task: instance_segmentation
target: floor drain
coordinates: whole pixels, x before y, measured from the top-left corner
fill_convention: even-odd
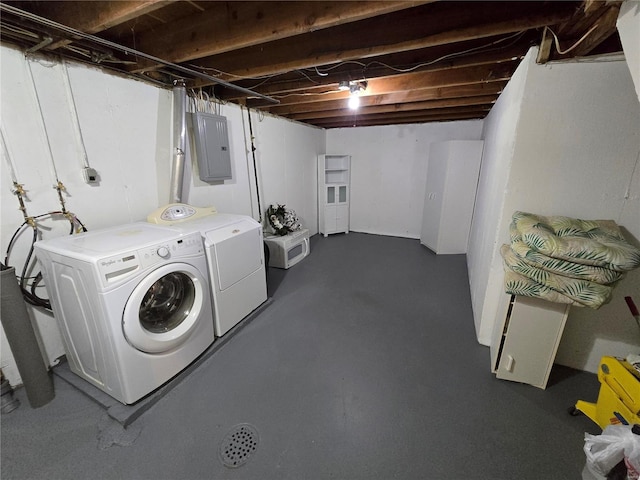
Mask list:
[[[246,424],[239,424],[231,428],[221,443],[219,453],[223,464],[228,467],[233,468],[239,467],[248,461],[249,457],[255,452],[259,443],[259,436],[257,430],[252,425]]]

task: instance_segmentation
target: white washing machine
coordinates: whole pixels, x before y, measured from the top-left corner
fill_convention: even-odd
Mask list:
[[[72,371],[124,404],[134,403],[169,380],[189,365],[213,343],[215,337],[207,271],[207,261],[201,236],[143,222],[36,242],[35,251],[40,263],[54,314],[61,331],[69,364]]]
[[[207,256],[214,313],[215,332],[218,337],[223,335],[263,303],[267,300],[266,269],[264,258],[263,232],[260,223],[248,216],[233,214],[215,213],[215,209],[198,208],[183,204],[171,204],[150,214],[147,219],[150,223],[159,223],[187,234],[198,232],[203,236]]]

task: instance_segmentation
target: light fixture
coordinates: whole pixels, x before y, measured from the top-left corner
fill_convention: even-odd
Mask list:
[[[350,82],[345,80],[346,81],[340,81],[339,84],[338,89],[341,91],[345,91],[350,90]]]
[[[360,100],[359,96],[357,92],[352,92],[350,95],[348,102],[348,105],[350,109],[354,110],[358,108],[360,104]]]
[[[359,96],[362,91],[366,90],[367,85],[366,81],[361,82],[351,81],[349,83],[350,97],[348,103],[349,108],[354,110],[358,108],[360,104],[360,100]]]

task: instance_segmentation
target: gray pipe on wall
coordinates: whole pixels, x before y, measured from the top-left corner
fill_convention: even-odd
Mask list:
[[[30,405],[34,408],[40,407],[51,401],[55,396],[53,382],[44,362],[26,307],[24,300],[15,275],[15,268],[11,267],[0,271],[0,279],[2,323],[5,333],[23,383]]]
[[[173,95],[173,130],[174,152],[174,159],[172,168],[170,198],[170,203],[182,203],[182,195],[185,164],[186,134],[186,90],[184,80],[177,80],[174,82]]]

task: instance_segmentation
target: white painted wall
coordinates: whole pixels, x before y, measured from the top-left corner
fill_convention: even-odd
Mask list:
[[[259,216],[257,200],[259,195],[263,224],[268,227],[265,211],[271,203],[285,204],[289,208],[295,210],[303,226],[310,230],[310,235],[317,233],[316,182],[316,157],[324,151],[325,130],[251,111],[251,115],[258,180],[258,190],[255,184],[255,173],[250,138],[250,131],[247,110],[232,104],[220,105],[220,115],[227,117],[231,154],[234,161],[232,165],[233,179],[215,184],[205,183],[199,179],[195,160],[187,163],[183,201],[198,206],[214,205],[221,212],[249,215],[258,220]],[[191,140],[187,146],[188,155],[193,149]]]
[[[100,173],[100,186],[87,186],[82,177],[82,152],[77,143],[60,64],[47,61],[31,61],[32,68],[59,178],[67,188],[67,209],[77,215],[90,230],[145,219],[148,213],[168,203],[172,154],[172,92],[141,82],[106,74],[99,70],[79,65],[68,65],[68,71],[90,165]],[[55,178],[24,56],[18,51],[2,46],[0,50],[1,79],[0,84],[2,128],[19,183],[23,183],[28,195],[27,211],[30,216],[60,209],[53,185]],[[253,121],[259,182],[264,211],[269,202],[285,203],[299,213],[303,222],[313,233],[317,232],[315,181],[316,156],[324,151],[324,130],[270,117],[260,119],[254,114]],[[258,218],[253,163],[251,156],[246,111],[232,105],[223,105],[221,113],[227,117],[234,179],[217,185],[209,185],[187,175],[182,200],[197,206],[215,205],[221,212],[245,214]],[[16,198],[11,192],[12,184],[7,162],[3,160],[0,166],[1,223],[0,244],[3,258],[12,234],[24,222]],[[65,353],[54,318],[28,307],[42,344],[46,361],[51,362]],[[0,332],[1,351],[0,366],[13,386],[21,382],[4,333]],[[40,223],[43,238],[68,234],[68,221],[59,219],[43,219]],[[30,231],[18,239],[10,258],[10,264],[21,268],[30,243]]]
[[[252,115],[253,132],[255,137],[256,156],[260,181],[260,192],[263,217],[269,204],[283,204],[296,212],[304,228],[308,228],[310,235],[318,234],[317,205],[317,156],[325,151],[325,130],[308,126],[268,115],[259,117],[254,111]],[[263,223],[268,226],[266,218]]]
[[[502,289],[502,263],[499,251],[500,246],[508,240],[507,232],[501,230],[501,219],[510,213],[504,211],[518,123],[521,109],[525,83],[530,58],[528,56],[519,66],[484,121],[483,129],[484,147],[477,194],[468,247],[467,261],[476,334],[480,343],[488,346],[491,339],[494,318],[496,314]]]
[[[420,239],[423,212],[427,166],[431,142],[450,140],[477,140],[481,138],[482,121],[459,121],[438,123],[335,129],[326,132],[327,154],[348,154],[352,156],[350,211],[352,231]]]
[[[640,141],[640,106],[625,62],[572,63],[539,65],[535,64],[536,52],[533,48],[524,60],[512,82],[498,102],[502,111],[492,112],[485,129],[485,155],[483,168],[494,165],[493,173],[501,177],[496,181],[488,181],[489,171],[483,174],[484,201],[478,203],[469,261],[475,268],[471,281],[472,295],[480,308],[478,335],[480,343],[489,343],[502,283],[501,259],[497,250],[502,243],[508,243],[508,227],[513,211],[520,210],[546,215],[562,215],[586,219],[613,219],[628,230],[634,242],[640,239]],[[624,356],[640,347],[640,332],[627,309],[623,297],[630,294],[640,299],[640,273],[636,269],[617,287],[612,301],[597,311],[572,307],[557,358],[559,364],[596,372],[599,358],[604,354]],[[514,136],[505,138],[501,129],[515,122]],[[500,200],[494,192],[488,193],[486,188],[502,189],[504,196]],[[501,118],[493,117],[501,112]]]
[[[249,147],[244,140],[249,138],[248,125],[245,130],[246,118],[246,110],[242,111],[235,104],[220,105],[218,113],[227,118],[227,124],[230,154],[232,161],[232,179],[213,183],[202,182],[198,175],[198,168],[194,153],[195,149],[193,136],[189,134],[186,151],[189,160],[185,162],[185,175],[183,185],[182,202],[198,206],[215,206],[219,212],[240,214],[259,219],[255,199],[255,184],[252,158],[248,155]],[[188,127],[187,131],[191,133],[191,120],[188,115],[187,123]]]
[[[622,3],[617,21],[617,28],[622,43],[626,61],[634,82],[637,96],[640,100],[640,0],[627,0]]]
[[[0,86],[2,128],[18,182],[23,184],[28,196],[27,213],[32,216],[61,209],[55,189],[56,177],[43,130],[40,112],[44,115],[58,178],[66,187],[65,197],[67,209],[76,214],[89,229],[143,219],[159,202],[158,171],[168,168],[170,122],[160,123],[159,118],[170,116],[171,102],[170,93],[138,82],[103,74],[99,70],[69,66],[68,71],[90,165],[100,173],[100,186],[88,186],[82,178],[82,151],[78,144],[63,79],[64,70],[60,64],[47,61],[26,62],[21,52],[1,46],[0,50],[1,76]],[[11,192],[12,184],[7,162],[3,160],[0,169],[2,182],[1,195],[1,244],[4,257],[11,235],[23,222],[17,199]],[[64,353],[57,327],[52,317],[29,307],[46,359],[51,361]],[[19,383],[19,376],[3,331],[0,368],[12,384]],[[39,224],[45,237],[68,234],[69,224],[64,218],[43,218]],[[19,238],[9,260],[20,271],[30,244],[31,232],[28,228]],[[32,71],[42,109],[37,104],[27,65]]]

